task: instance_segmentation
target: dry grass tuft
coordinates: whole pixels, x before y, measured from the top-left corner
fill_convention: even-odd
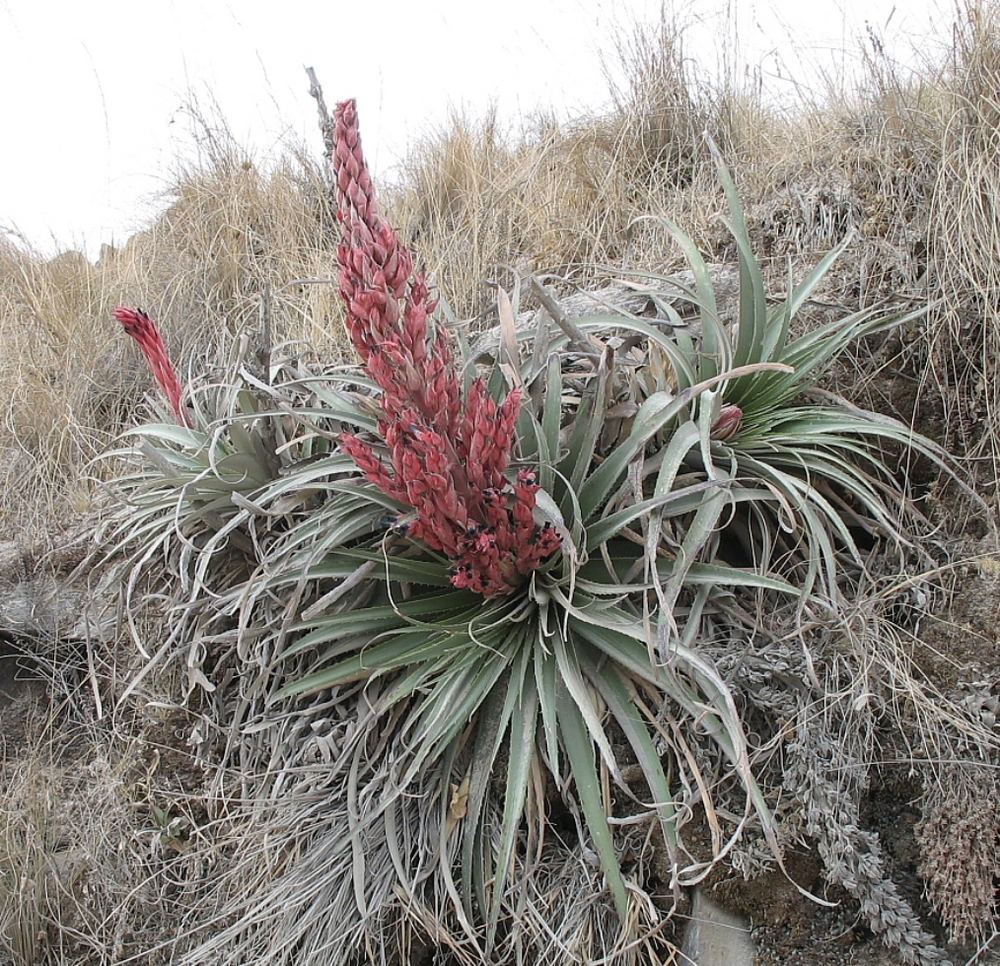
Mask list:
[[[82,466],[106,447],[110,396],[126,388],[95,384],[93,374],[122,375],[120,346],[116,348],[113,328],[102,332],[93,321],[110,313],[110,297],[102,291],[101,268],[90,265],[80,253],[66,252],[48,261],[18,250],[0,238],[0,333],[5,349],[0,367],[0,383],[6,403],[0,434],[4,496],[0,509],[10,533],[29,532],[32,536],[60,529],[68,519],[89,509],[89,492],[80,479]]]
[[[1000,140],[1000,10],[996,3],[969,3],[965,17],[959,20],[952,58],[945,76],[948,110],[940,133],[941,160],[934,187],[934,203],[931,242],[942,305],[933,346],[937,378],[951,390],[949,412],[957,442],[988,461],[993,481],[1000,477],[1000,436],[996,430],[1000,399],[1000,382],[994,377],[1000,350],[1000,231],[996,201],[1000,187],[996,163]]]
[[[553,273],[581,285],[593,281],[600,267],[653,268],[680,261],[666,234],[643,219],[651,213],[667,213],[683,222],[687,231],[710,248],[725,235],[717,220],[721,196],[703,136],[708,130],[728,153],[759,160],[782,127],[781,119],[736,85],[711,86],[693,70],[677,25],[664,19],[650,31],[639,29],[619,42],[617,55],[623,79],[612,83],[612,111],[563,123],[544,115],[526,119],[517,133],[506,130],[493,110],[480,120],[454,116],[448,126],[419,142],[406,162],[388,204],[392,220],[403,226],[405,239],[421,257],[459,318],[476,317],[490,310],[493,300],[491,282],[510,285],[514,271]]]

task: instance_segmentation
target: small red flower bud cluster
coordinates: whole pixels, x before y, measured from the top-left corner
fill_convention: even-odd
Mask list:
[[[122,324],[127,334],[134,339],[146,360],[151,372],[171,407],[179,424],[190,428],[191,424],[188,414],[181,402],[181,389],[176,372],[168,356],[161,336],[156,326],[145,312],[118,306],[114,311],[114,318]]]
[[[343,239],[338,251],[340,290],[346,306],[348,332],[366,370],[382,390],[378,432],[386,444],[388,465],[362,439],[346,433],[340,442],[367,479],[387,495],[412,507],[417,513],[406,534],[447,555],[452,562],[451,584],[488,596],[507,594],[559,546],[559,537],[549,523],[538,529],[532,515],[539,487],[532,472],[521,470],[513,484],[505,478],[521,396],[515,389],[497,406],[481,378],[473,382],[465,399],[452,361],[446,329],[430,332],[428,322],[436,304],[421,273],[414,272],[412,258],[378,210],[371,180],[361,148],[355,102],[349,99],[336,107],[333,162]]]
[[[727,441],[735,436],[740,430],[743,412],[739,407],[731,403],[727,403],[722,406],[720,414],[710,432],[710,439],[714,441]]]

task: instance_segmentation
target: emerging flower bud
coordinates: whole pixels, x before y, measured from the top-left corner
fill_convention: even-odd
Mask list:
[[[742,410],[734,404],[728,403],[723,405],[719,416],[712,428],[710,434],[710,439],[714,441],[726,441],[734,437],[739,431],[742,418]]]

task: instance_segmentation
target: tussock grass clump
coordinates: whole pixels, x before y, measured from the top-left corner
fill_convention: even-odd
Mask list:
[[[456,114],[447,127],[422,139],[403,163],[395,185],[387,192],[387,209],[459,318],[476,317],[489,310],[495,296],[486,283],[510,284],[513,273],[550,272],[583,286],[593,281],[602,266],[648,268],[680,263],[675,248],[643,219],[651,213],[667,213],[682,220],[699,243],[726,244],[715,218],[723,202],[703,134],[710,131],[742,182],[744,158],[759,166],[774,151],[769,142],[780,137],[784,124],[780,114],[738,87],[715,87],[695,71],[677,24],[664,20],[650,29],[640,28],[620,41],[616,51],[620,77],[609,79],[612,106],[606,113],[560,122],[551,114],[527,118],[513,131],[492,111],[478,120]]]
[[[995,3],[969,4],[966,17],[959,20],[954,48],[943,78],[949,110],[940,133],[941,159],[935,182],[931,242],[937,288],[942,300],[932,338],[935,379],[947,389],[948,415],[956,442],[987,460],[994,480],[1000,477],[1000,440],[996,430],[1000,399],[995,369],[1000,347],[1000,301],[1000,237],[996,201],[1000,185],[995,161],[1000,143],[1000,8]]]
[[[115,422],[115,389],[120,397],[136,394],[137,369],[130,385],[119,362],[123,353],[113,333],[93,323],[113,308],[111,297],[102,288],[103,271],[75,252],[67,252],[47,261],[0,238],[0,335],[5,349],[0,366],[0,382],[5,403],[0,435],[2,498],[0,505],[9,533],[34,537],[62,529],[67,520],[89,509],[89,493],[79,480],[84,465],[107,446],[109,422]],[[95,383],[94,373],[118,374],[119,386]]]
[[[336,231],[320,166],[299,150],[289,147],[274,161],[260,164],[237,145],[227,130],[211,130],[199,142],[199,160],[179,170],[167,194],[170,204],[148,229],[132,237],[121,250],[110,253],[117,303],[139,304],[163,325],[182,371],[192,361],[224,357],[235,338],[261,338],[263,305],[269,314],[271,340],[307,340],[319,350],[329,352],[339,340],[329,283],[333,264],[331,233]]]

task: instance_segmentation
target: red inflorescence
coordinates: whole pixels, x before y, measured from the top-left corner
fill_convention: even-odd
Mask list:
[[[146,360],[151,372],[171,407],[179,424],[190,428],[191,424],[188,414],[181,402],[181,389],[176,372],[168,356],[160,333],[147,314],[141,310],[119,307],[114,310],[114,316],[123,326],[127,334],[134,339]]]
[[[559,537],[549,523],[539,529],[532,515],[539,487],[532,472],[521,470],[513,484],[506,477],[521,396],[514,389],[498,407],[481,379],[474,381],[464,399],[444,328],[432,331],[427,322],[435,306],[422,273],[414,272],[412,258],[378,210],[373,187],[361,147],[355,101],[349,100],[336,106],[333,162],[343,239],[338,249],[339,277],[349,335],[367,371],[382,390],[379,431],[388,452],[384,462],[365,441],[347,433],[341,443],[367,479],[387,495],[414,508],[416,516],[406,532],[453,560],[451,584],[488,596],[507,594],[559,547]]]

